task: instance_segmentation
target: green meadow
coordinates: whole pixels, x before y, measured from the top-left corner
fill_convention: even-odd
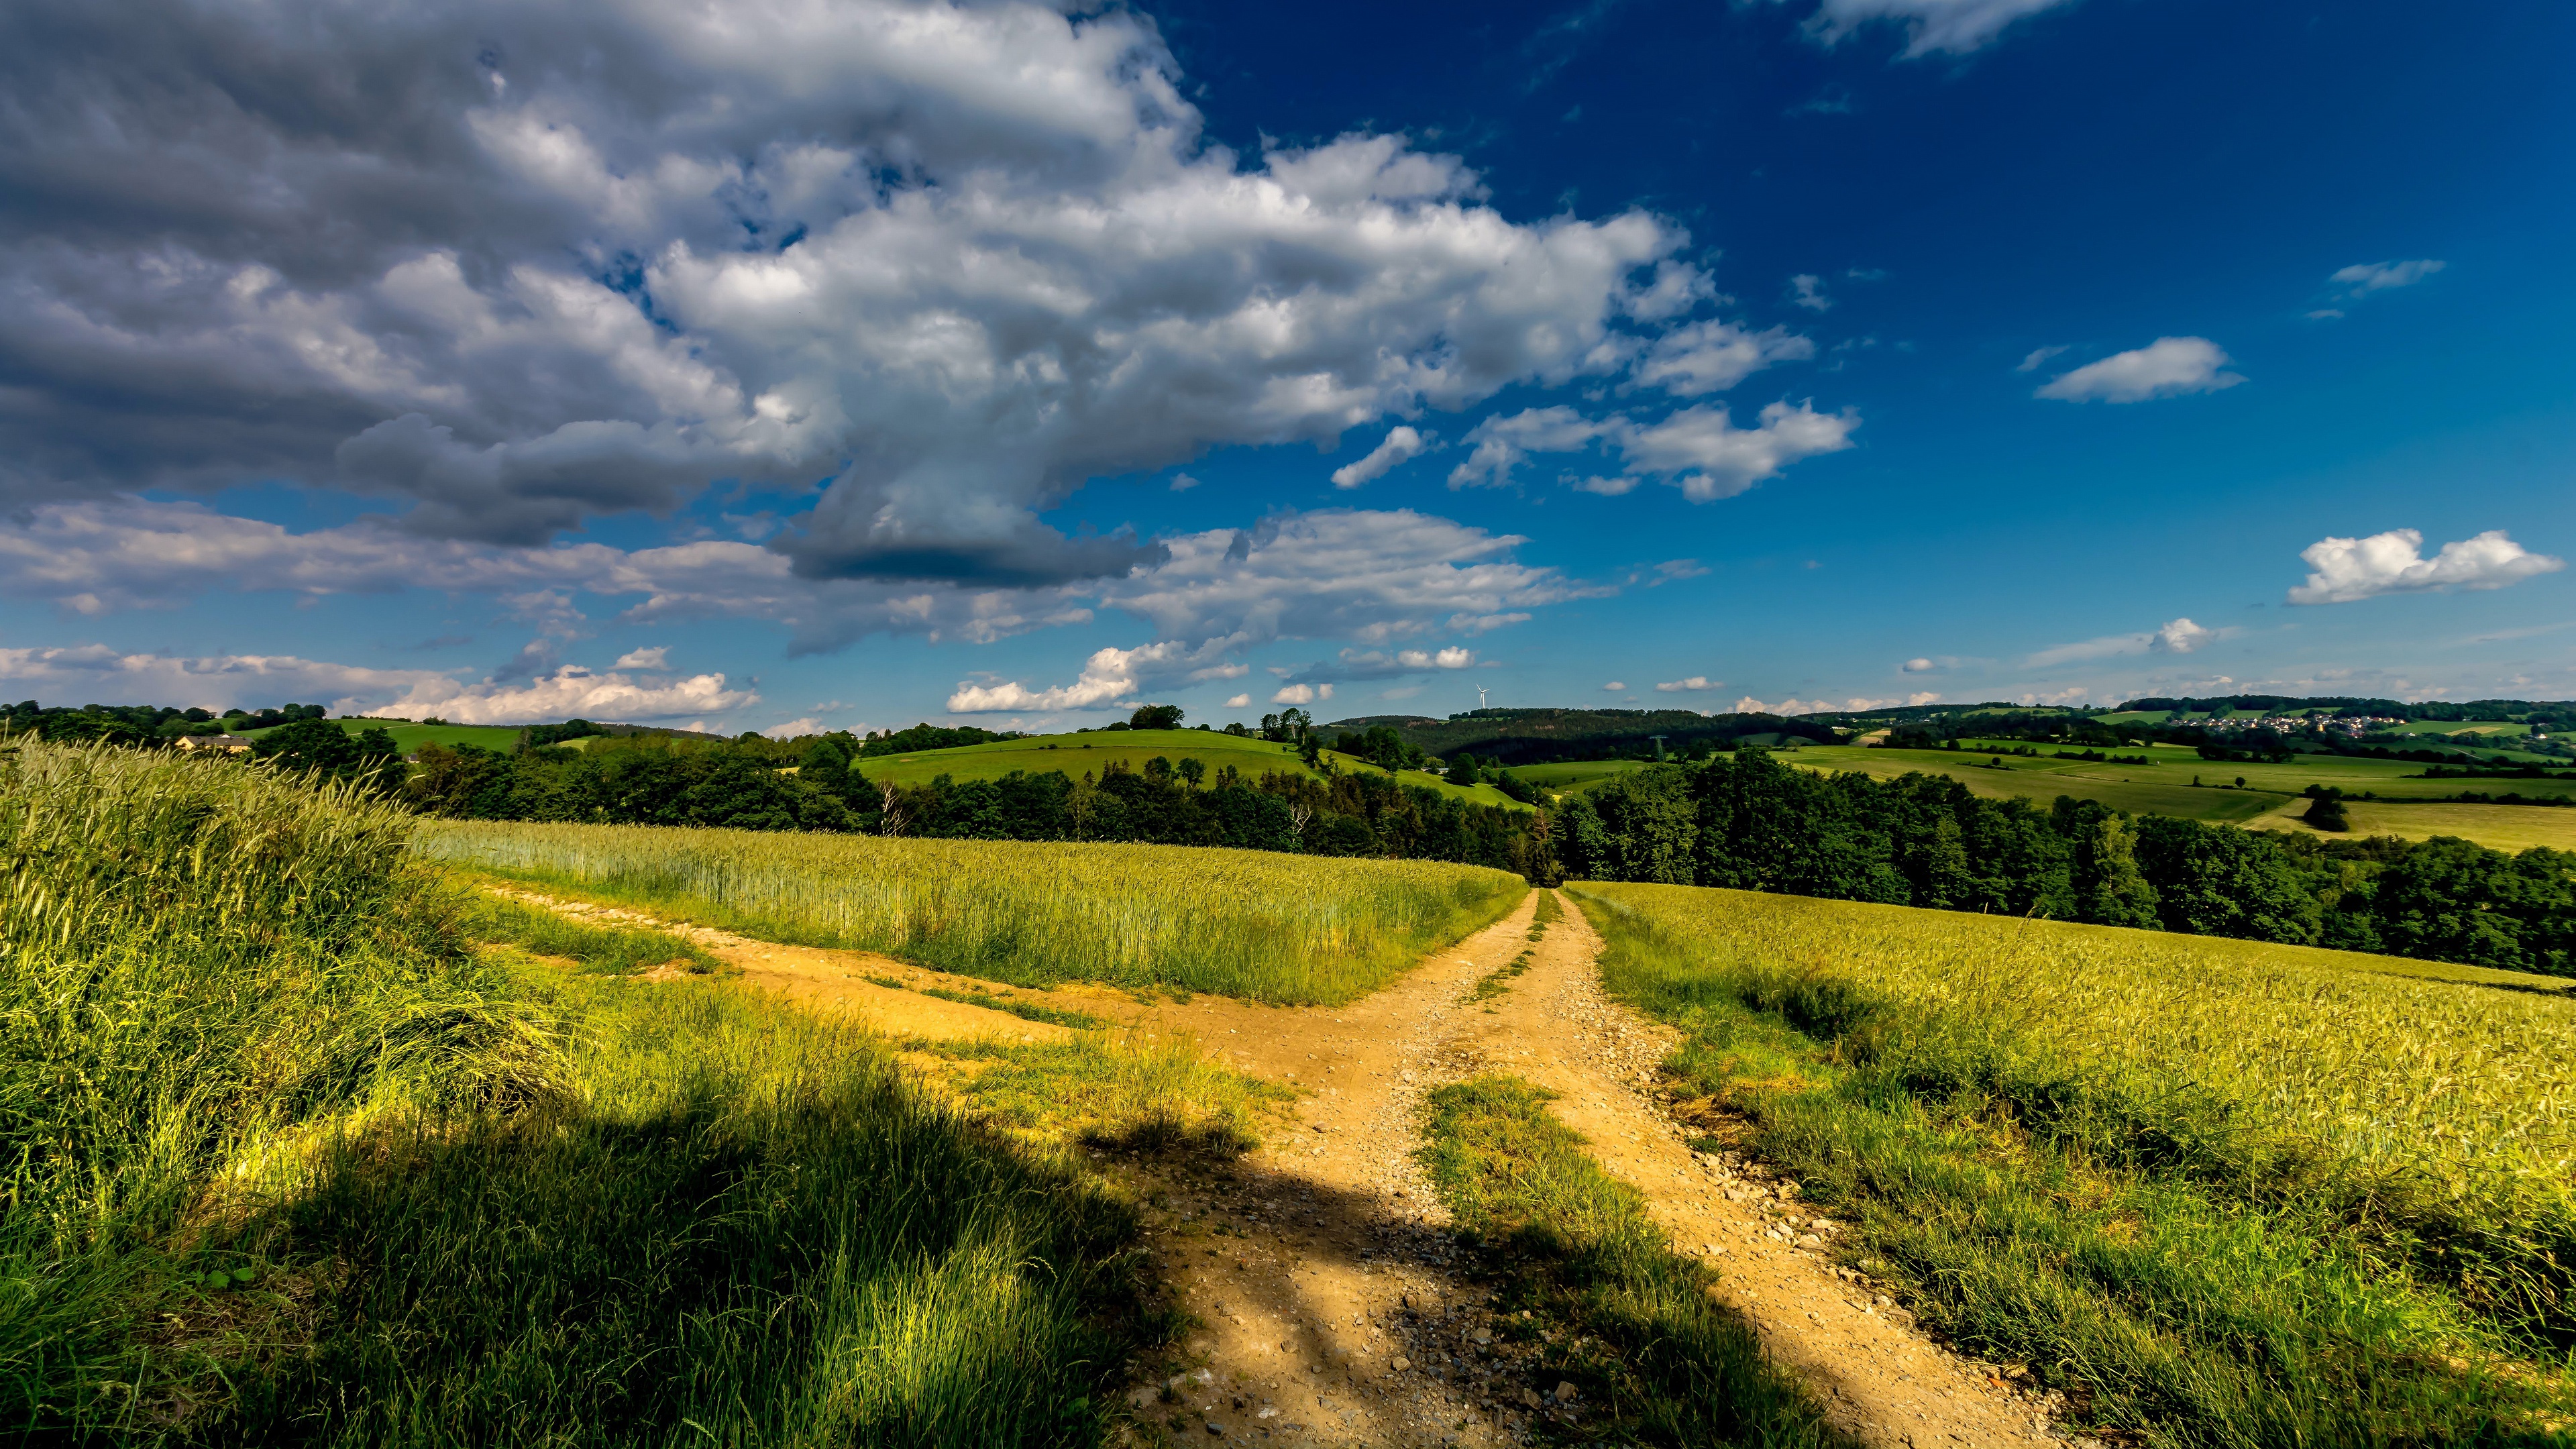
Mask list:
[[[424,744],[435,743],[444,746],[471,745],[505,751],[515,747],[523,730],[520,726],[435,725],[387,722],[362,718],[347,718],[331,721],[353,735],[371,728],[383,727],[403,754],[410,755]],[[269,729],[242,732],[241,738],[257,740],[285,726],[276,726]],[[576,748],[586,745],[592,736],[566,742]]]
[[[1533,765],[1506,767],[1514,777],[1551,794],[1577,793],[1588,790],[1618,776],[1648,767],[1648,761],[1618,759],[1574,762],[1561,762]]]
[[[958,782],[1001,778],[1016,771],[1036,775],[1058,770],[1077,780],[1087,773],[1098,774],[1114,761],[1140,771],[1147,760],[1159,756],[1176,763],[1185,756],[1202,760],[1213,774],[1230,765],[1250,779],[1268,773],[1322,777],[1303,764],[1294,745],[1208,731],[1178,729],[1109,731],[1043,736],[890,756],[869,756],[854,762],[872,781],[922,785],[943,774]],[[1453,799],[1511,809],[1527,809],[1490,785],[1456,787],[1424,772],[1408,771],[1396,777],[1406,786],[1432,789]],[[1323,753],[1340,774],[1377,772],[1369,762],[1327,750]]]

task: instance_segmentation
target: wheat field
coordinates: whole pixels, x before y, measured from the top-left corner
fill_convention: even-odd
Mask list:
[[[1738,1112],[1755,1142],[1862,1224],[1856,1243],[1913,1286],[1920,1311],[1984,1353],[2025,1360],[2088,1396],[2108,1426],[2174,1444],[2453,1442],[2486,1434],[2555,1433],[2571,1413],[2561,1360],[2576,1332],[2570,1273],[2576,1266],[2576,1005],[2545,979],[2445,968],[2454,979],[2388,970],[2382,959],[2306,948],[1686,887],[1588,883],[1572,888],[1606,939],[1605,980],[1614,993],[1684,1030],[1669,1071],[1708,1102],[1712,1124]]]
[[[876,951],[926,965],[1032,987],[1080,979],[1126,986],[1229,994],[1277,1004],[1333,1004],[1382,986],[1428,951],[1492,922],[1519,902],[1526,884],[1506,871],[1431,862],[1324,858],[1190,847],[920,839],[618,826],[428,821],[414,844],[422,856],[485,872],[592,892],[782,942]]]

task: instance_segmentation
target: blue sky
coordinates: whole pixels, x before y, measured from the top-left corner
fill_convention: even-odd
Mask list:
[[[18,699],[332,705],[501,722],[571,715],[790,732],[952,718],[1018,728],[1095,722],[1147,698],[1220,722],[1300,702],[1320,717],[1544,704],[1803,708],[1997,698],[2103,703],[2146,692],[2576,697],[2576,286],[2576,106],[2562,80],[2576,15],[2560,5],[2275,7],[2120,0],[1789,0],[1480,7],[1464,29],[1427,7],[1153,5],[1109,12],[866,2],[714,32],[676,4],[546,15],[469,2],[371,7],[309,27],[202,6],[131,24],[36,4],[0,20],[15,95],[0,181],[0,694]]]

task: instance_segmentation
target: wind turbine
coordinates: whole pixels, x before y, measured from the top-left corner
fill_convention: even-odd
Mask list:
[[[1481,686],[1475,686],[1479,695],[1479,710],[1486,708],[1486,697],[1488,693],[1488,688]]]

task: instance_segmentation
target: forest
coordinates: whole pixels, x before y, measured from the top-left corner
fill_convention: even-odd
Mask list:
[[[2063,796],[2048,810],[2017,800],[1981,799],[1945,776],[1909,775],[1892,780],[1794,770],[1753,747],[1700,764],[1643,769],[1563,801],[1556,821],[1558,858],[1567,878],[1713,886],[2369,951],[2554,975],[2576,975],[2576,855],[2537,846],[2514,856],[2453,838],[2324,840],[2161,816],[2134,817]]]

